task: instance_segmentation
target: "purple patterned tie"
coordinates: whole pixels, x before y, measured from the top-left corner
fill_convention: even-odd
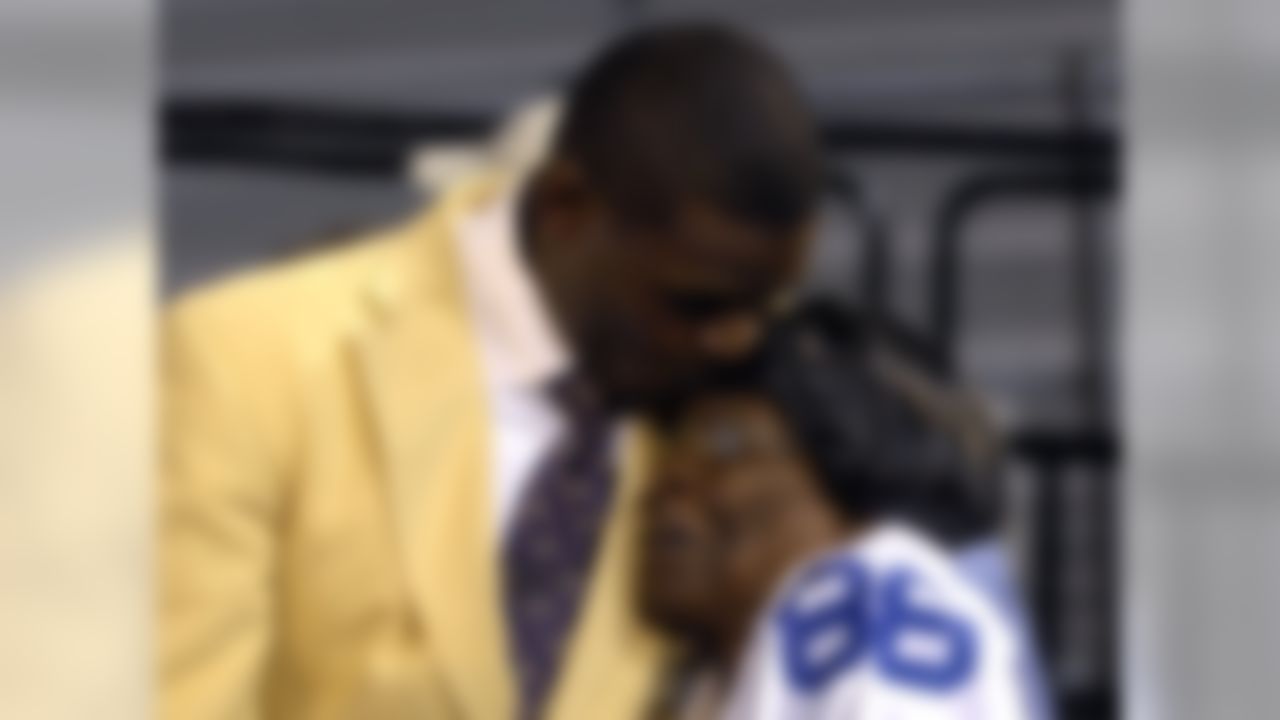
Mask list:
[[[519,683],[520,719],[529,720],[540,717],[563,660],[565,649],[585,594],[604,519],[612,494],[612,475],[609,459],[609,424],[607,414],[580,382],[562,379],[550,388],[565,420],[564,432],[548,454],[539,462],[519,504],[503,548],[505,610]]]

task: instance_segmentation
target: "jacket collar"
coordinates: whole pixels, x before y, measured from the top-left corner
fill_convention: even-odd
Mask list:
[[[477,337],[483,348],[490,377],[499,387],[525,391],[540,391],[569,368],[569,357],[520,248],[516,218],[517,193],[508,188],[472,213],[460,218],[455,234],[458,258],[462,273],[470,315],[474,320]]]

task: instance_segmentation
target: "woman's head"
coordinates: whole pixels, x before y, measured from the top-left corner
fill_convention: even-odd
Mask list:
[[[829,306],[808,306],[781,324],[749,365],[705,388],[685,402],[667,427],[667,445],[648,490],[641,566],[644,608],[651,619],[668,629],[730,652],[783,575],[797,562],[836,543],[861,524],[890,510],[903,489],[918,486],[924,474],[955,471],[956,465],[946,459],[945,444],[926,429],[900,395],[876,372],[857,323],[848,315]]]
[[[664,456],[646,497],[642,574],[645,610],[657,623],[711,645],[732,644],[777,579],[796,559],[826,547],[845,534],[846,521],[822,493],[814,469],[775,408],[762,395],[721,389],[701,396],[688,405],[673,428]]]

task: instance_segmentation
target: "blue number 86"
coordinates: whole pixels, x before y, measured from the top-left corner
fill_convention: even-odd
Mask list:
[[[803,576],[776,616],[782,644],[783,664],[792,686],[804,692],[814,692],[870,654],[871,660],[888,679],[928,691],[945,692],[968,680],[976,661],[976,640],[973,630],[963,619],[914,603],[911,596],[917,580],[907,569],[891,571],[877,584],[865,566],[846,557],[834,556],[818,563]],[[923,657],[904,650],[905,642],[922,641],[936,650]]]

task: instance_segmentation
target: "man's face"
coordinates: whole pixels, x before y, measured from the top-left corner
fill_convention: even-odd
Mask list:
[[[544,279],[559,324],[572,346],[579,365],[619,405],[651,406],[671,398],[720,366],[739,359],[755,346],[800,267],[808,242],[808,226],[785,232],[760,229],[693,202],[660,223],[641,223],[613,211],[600,197],[579,197],[571,202],[548,202],[550,222],[536,224]]]
[[[836,541],[844,530],[838,515],[821,494],[809,468],[771,407],[757,398],[725,394],[698,401],[679,422],[647,491],[640,565],[642,606],[649,619],[674,632],[710,638],[717,642],[737,643],[780,580],[794,563]]]

